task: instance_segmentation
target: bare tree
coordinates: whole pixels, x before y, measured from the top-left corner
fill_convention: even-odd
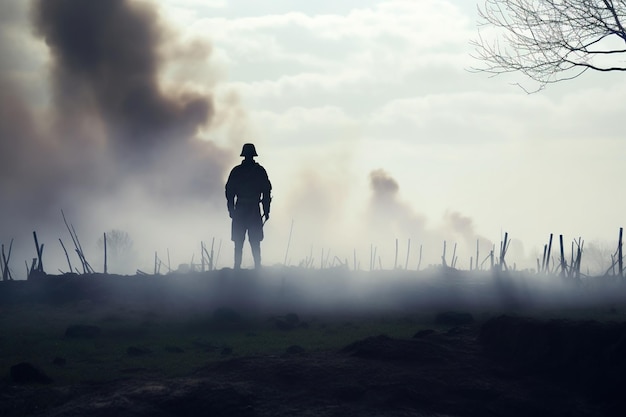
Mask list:
[[[585,256],[583,262],[584,268],[588,269],[588,271],[584,270],[582,272],[591,274],[592,275],[601,275],[612,265],[612,256],[615,252],[614,244],[604,241],[596,240],[585,246]]]
[[[485,0],[484,7],[478,7],[479,35],[472,43],[476,49],[475,58],[483,61],[484,66],[472,69],[496,75],[518,71],[538,83],[537,91],[549,84],[578,77],[589,69],[603,72],[616,71],[626,71],[626,61],[615,57],[621,54],[626,57],[626,31],[623,24],[626,20],[626,0]]]
[[[125,231],[113,229],[106,233],[106,245],[107,251],[113,265],[121,266],[131,259],[133,248],[133,241],[128,233]],[[97,244],[99,249],[103,250],[105,246],[105,238],[104,235],[98,239]]]

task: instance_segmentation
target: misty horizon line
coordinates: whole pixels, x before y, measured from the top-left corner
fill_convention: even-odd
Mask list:
[[[505,257],[511,241],[506,232],[497,253],[495,244],[491,244],[491,249],[485,257],[480,256],[479,242],[481,238],[477,238],[476,257],[470,256],[469,268],[459,267],[457,251],[458,242],[454,242],[451,251],[446,239],[442,240],[442,248],[440,262],[425,262],[422,267],[424,245],[419,243],[419,259],[416,267],[413,261],[409,267],[412,238],[406,240],[406,252],[400,248],[400,240],[396,237],[393,263],[389,262],[389,255],[383,256],[378,253],[379,245],[370,243],[370,256],[358,256],[356,248],[352,250],[352,259],[333,253],[331,246],[318,248],[319,257],[313,255],[313,244],[307,256],[294,263],[288,255],[290,248],[288,243],[283,262],[271,262],[264,267],[295,267],[305,269],[333,269],[340,268],[354,272],[395,271],[422,271],[440,268],[462,271],[506,271],[569,276],[599,276],[616,275],[623,276],[622,233],[624,228],[620,228],[620,233],[616,251],[610,254],[610,266],[602,273],[591,274],[588,267],[586,273],[581,271],[581,262],[584,252],[584,241],[580,237],[572,242],[572,251],[568,256],[563,245],[563,235],[559,235],[558,248],[556,242],[552,253],[552,242],[554,234],[550,234],[549,243],[544,244],[544,254],[543,259],[536,258],[537,268],[518,268],[515,260],[510,261]],[[180,273],[205,272],[220,269],[231,269],[225,265],[218,268],[224,239],[220,238],[216,249],[216,238],[212,237],[210,249],[203,239],[199,243],[201,255],[198,262],[194,251],[189,262],[179,262],[172,265],[169,254],[169,247],[166,251],[166,258],[155,249],[154,253],[154,275],[161,275],[162,268],[168,273]],[[62,239],[58,239],[69,265],[69,271],[57,268],[61,274],[75,273],[81,275],[97,272],[85,255],[78,235],[72,223],[68,223],[62,211],[62,215],[74,247],[74,256],[78,258],[80,268],[72,265],[68,251]],[[27,279],[34,271],[45,272],[43,266],[43,251],[45,242],[39,243],[36,231],[33,232],[37,258],[33,256],[31,266],[25,259]],[[6,249],[3,241],[0,263],[2,271],[2,280],[7,280],[14,272],[10,264],[14,237]],[[99,258],[103,274],[108,274],[107,251],[116,253],[115,244],[101,247],[105,263]],[[152,275],[138,267],[134,268],[135,274]],[[132,240],[126,250],[130,251],[134,250]],[[360,263],[362,259],[369,259],[369,263]],[[104,242],[107,238],[107,232],[103,232]],[[574,255],[574,243],[578,252]],[[110,261],[114,265],[120,259]],[[483,259],[479,264],[475,259]],[[121,232],[113,229],[108,232]],[[117,252],[116,256],[125,256]]]

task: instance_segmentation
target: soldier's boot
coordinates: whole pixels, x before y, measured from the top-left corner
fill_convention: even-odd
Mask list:
[[[253,242],[251,241],[250,243],[253,257],[255,266],[255,269],[260,269],[261,267],[261,257],[260,242]]]
[[[242,258],[243,242],[235,242],[234,257],[234,269],[239,269],[241,268]]]

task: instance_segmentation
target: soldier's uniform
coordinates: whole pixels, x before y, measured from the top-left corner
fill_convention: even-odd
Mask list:
[[[235,244],[234,263],[235,270],[241,266],[243,244],[247,231],[256,269],[261,266],[260,243],[264,239],[263,228],[263,216],[266,220],[269,218],[271,198],[271,185],[266,171],[261,165],[254,161],[253,157],[258,156],[253,144],[245,144],[242,149],[241,156],[245,157],[241,164],[233,168],[226,183],[225,192],[229,214],[232,219],[231,238]],[[260,211],[260,204],[263,208],[263,215]]]

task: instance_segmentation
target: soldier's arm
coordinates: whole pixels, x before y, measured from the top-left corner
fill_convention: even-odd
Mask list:
[[[234,210],[234,201],[236,193],[235,190],[233,176],[234,178],[233,171],[231,172],[225,186],[225,196],[227,200],[227,208],[230,216],[232,217],[232,213]]]
[[[263,175],[262,200],[262,204],[265,215],[269,217],[271,201],[272,200],[271,195],[272,186],[267,174],[264,168],[263,170]]]

